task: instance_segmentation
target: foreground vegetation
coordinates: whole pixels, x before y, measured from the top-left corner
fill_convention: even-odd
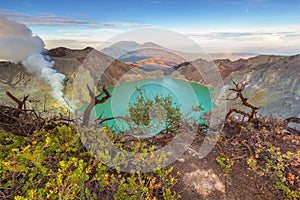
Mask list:
[[[231,170],[236,163],[241,162],[244,168],[255,172],[266,180],[269,180],[275,192],[277,190],[281,197],[278,199],[300,199],[300,135],[298,131],[289,127],[287,123],[279,119],[265,117],[252,122],[246,122],[233,120],[226,123],[223,131],[223,134],[217,144],[219,151],[219,156],[215,157],[217,161],[226,174],[230,174]]]
[[[168,200],[179,199],[181,191],[175,191],[173,186],[182,179],[181,173],[174,171],[172,166],[164,167],[167,160],[163,152],[155,156],[154,152],[158,147],[157,143],[163,141],[163,145],[170,142],[175,135],[181,115],[178,107],[173,108],[170,96],[152,101],[141,98],[133,105],[129,106],[130,110],[130,116],[135,119],[135,124],[149,125],[149,115],[150,107],[159,102],[166,111],[167,124],[159,136],[150,137],[151,142],[132,137],[128,138],[115,134],[106,126],[98,130],[88,130],[78,129],[71,120],[67,120],[61,116],[56,116],[49,118],[42,117],[34,111],[22,110],[22,100],[17,108],[12,108],[5,106],[1,106],[0,117],[4,117],[1,124],[0,145],[0,199],[103,199],[164,199]],[[256,112],[257,108],[248,103],[241,93],[240,86],[236,83],[236,91],[246,105],[252,109],[251,115],[233,108],[229,113],[222,134],[215,147],[218,153],[215,160],[229,177],[232,169],[239,161],[243,170],[254,171],[266,181],[279,194],[278,199],[300,199],[300,134],[298,130],[289,127],[288,122],[272,118],[256,118]],[[125,154],[117,154],[107,162],[110,155],[108,141],[119,148],[138,155],[128,162]],[[155,166],[152,170],[145,172],[135,167],[128,171],[121,170],[133,164],[140,166]],[[232,112],[241,114],[248,119],[237,120],[230,116]],[[206,133],[205,128],[200,129],[196,137],[203,138]],[[200,106],[196,111],[202,110]],[[90,134],[96,131],[96,135]],[[87,150],[88,146],[93,148]],[[83,132],[88,134],[82,135]]]
[[[27,98],[22,101],[17,100],[18,108],[2,107],[1,116],[6,118],[1,125],[2,131],[0,135],[0,199],[26,199],[30,200],[39,199],[155,199],[177,199],[181,196],[171,189],[178,180],[179,173],[173,172],[173,167],[162,168],[167,158],[163,152],[154,155],[154,146],[141,141],[137,138],[128,143],[124,143],[125,139],[114,133],[106,126],[100,129],[95,129],[75,126],[72,120],[68,120],[62,116],[56,116],[49,118],[43,117],[35,111],[22,109]],[[118,154],[112,157],[109,149],[111,143],[122,151],[137,155],[133,160],[127,160],[127,154]],[[142,105],[149,101],[140,97],[136,104],[130,107],[132,116],[137,113]],[[171,108],[172,102],[170,98],[162,98],[162,101],[168,101],[165,107],[169,109],[168,114],[175,110]],[[144,166],[156,166],[145,172],[140,168]],[[150,120],[136,115],[135,120]],[[172,121],[167,127],[175,128]],[[12,125],[17,126],[16,130],[12,129]],[[128,165],[134,165],[131,169]]]
[[[138,171],[132,171],[127,173],[110,167],[98,161],[88,152],[82,144],[75,127],[69,126],[57,126],[53,130],[36,132],[30,137],[17,136],[9,133],[0,135],[0,139],[1,143],[0,148],[1,153],[0,157],[1,185],[0,191],[1,199],[107,199],[175,199],[180,196],[170,189],[176,182],[177,178],[172,175],[172,167],[164,169],[157,169],[149,173],[142,173]],[[133,151],[143,151],[143,145],[139,144],[132,145]],[[135,146],[140,146],[139,150]]]

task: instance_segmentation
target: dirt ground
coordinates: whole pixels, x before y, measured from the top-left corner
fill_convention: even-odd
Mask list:
[[[273,200],[286,199],[281,191],[274,188],[274,183],[268,175],[261,176],[254,170],[250,169],[248,164],[245,161],[247,155],[247,147],[243,151],[241,147],[239,152],[246,152],[243,156],[237,158],[231,168],[230,172],[225,173],[216,159],[224,151],[228,154],[234,151],[231,149],[221,149],[226,147],[226,139],[232,144],[236,139],[236,143],[243,143],[246,141],[251,144],[252,133],[248,133],[238,137],[232,136],[219,140],[217,144],[205,158],[200,159],[197,153],[201,145],[205,135],[198,135],[188,150],[173,164],[175,171],[180,171],[182,175],[179,182],[172,188],[179,193],[180,193],[183,200],[243,200],[252,200],[256,199],[267,200],[271,199]],[[297,143],[291,144],[288,140],[284,141],[281,139],[272,139],[274,133],[277,138],[275,131],[271,130],[265,133],[271,139],[268,139],[285,151],[289,150],[297,152],[297,147],[299,150],[299,135],[296,137]],[[244,132],[238,129],[234,131],[236,135]],[[263,135],[265,128],[260,129]],[[290,131],[288,136],[291,136]],[[297,175],[299,179],[299,174]]]
[[[270,180],[267,180],[261,177],[251,170],[247,170],[247,166],[239,162],[235,163],[232,168],[231,172],[226,175],[220,166],[215,159],[219,153],[216,147],[207,157],[201,159],[196,155],[192,155],[188,150],[179,160],[184,160],[184,162],[177,161],[174,163],[174,167],[175,171],[179,171],[183,174],[190,173],[199,169],[207,170],[211,169],[213,173],[217,175],[220,181],[224,184],[225,188],[225,192],[223,193],[217,190],[213,190],[210,195],[206,196],[199,195],[195,189],[195,188],[185,184],[184,180],[180,180],[178,184],[173,188],[181,194],[183,200],[219,200],[223,199],[230,200],[250,200],[259,199],[263,200],[272,199],[280,199],[277,193],[272,189]],[[198,177],[194,177],[196,182]],[[202,184],[207,184],[205,183],[199,183]]]

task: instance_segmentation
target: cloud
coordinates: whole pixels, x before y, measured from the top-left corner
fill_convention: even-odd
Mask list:
[[[44,47],[43,41],[37,36],[33,36],[31,30],[23,24],[16,23],[8,20],[0,16],[0,59],[9,60],[16,63],[35,53],[38,53],[42,51]]]
[[[46,13],[38,16],[29,15],[27,14],[17,13],[12,11],[6,10],[0,10],[0,16],[4,16],[8,19],[31,26],[81,26],[94,28],[105,27],[125,26],[126,27],[147,27],[151,25],[147,24],[128,22],[109,22],[93,21],[85,19],[85,20],[81,19],[77,19],[70,17],[63,16],[59,16],[51,14]]]
[[[214,29],[189,29],[181,30],[180,32],[188,37],[198,44],[208,52],[245,52],[254,53],[295,54],[300,53],[300,26],[291,26],[287,27],[259,28],[221,28],[217,31]],[[63,30],[57,30],[53,33],[48,31],[39,35],[46,40],[44,40],[48,49],[62,46],[79,49],[84,48],[87,46],[91,46],[98,49],[103,46],[103,42],[122,33],[127,31],[123,29],[118,29],[108,28],[106,29],[78,30],[77,31]],[[176,47],[188,49],[191,48],[186,44],[181,44],[179,40],[174,39],[173,42]],[[198,49],[190,49],[192,51],[198,52]]]
[[[252,31],[254,32],[218,32],[202,33],[196,34],[198,33],[188,34],[188,36],[195,38],[199,38],[212,39],[233,40],[257,38],[257,39],[261,38],[272,37],[277,36],[283,39],[284,38],[288,38],[290,39],[295,38],[299,38],[300,36],[300,32],[283,31],[265,32],[258,32]]]
[[[128,29],[130,30],[130,28],[122,28],[114,27],[110,28],[92,29],[70,29],[67,27],[63,27],[55,29],[55,31],[49,30],[43,31],[39,31],[39,35],[44,41],[47,49],[55,48],[60,46],[64,46],[70,48],[80,49],[84,48],[88,46],[97,47],[102,45],[102,43],[110,38],[118,35],[124,32]]]
[[[85,41],[87,40],[77,39],[65,39],[61,38],[63,39],[55,39],[45,40],[46,46],[49,50],[50,49],[58,47],[63,46],[73,49],[82,49],[88,47],[88,46],[93,47],[95,48],[101,44],[101,41],[93,40]],[[96,43],[96,47],[95,45]]]
[[[196,40],[201,41],[205,43],[216,43],[221,44],[221,42],[225,43],[230,42],[233,44],[252,44],[253,46],[257,45],[264,46],[262,45],[271,46],[280,46],[280,45],[284,46],[288,45],[298,47],[299,49],[300,43],[300,27],[290,27],[272,28],[261,30],[263,29],[258,29],[239,31],[240,30],[234,31],[224,31],[216,32],[212,31],[208,32],[192,33],[188,33],[187,35],[192,38]]]
[[[52,96],[56,99],[61,103],[65,105],[62,91],[64,87],[63,82],[65,75],[57,72],[54,68],[53,70],[54,63],[48,60],[41,54],[44,49],[44,42],[37,36],[32,35],[32,31],[25,25],[12,21],[0,16],[0,60],[8,60],[17,63],[21,62],[25,68],[27,72],[32,74],[36,74],[49,84],[52,88]]]
[[[187,37],[188,36],[208,51],[213,52],[248,52],[255,53],[278,54],[299,54],[300,44],[300,26],[288,26],[284,27],[252,28],[222,28],[218,31],[211,30],[207,30],[190,32],[186,32]]]

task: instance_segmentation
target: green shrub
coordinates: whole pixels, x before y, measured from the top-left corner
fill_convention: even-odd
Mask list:
[[[141,93],[140,92],[140,97],[139,95],[137,99],[133,104],[133,105],[129,103],[128,107],[129,115],[130,119],[137,125],[140,126],[146,126],[150,125],[150,117],[149,112],[150,114],[151,109],[156,108],[156,112],[160,112],[162,113],[157,113],[157,116],[161,117],[162,121],[164,119],[165,124],[164,125],[162,132],[167,133],[173,132],[173,131],[177,130],[182,117],[182,115],[180,111],[180,106],[174,104],[173,99],[170,95],[168,95],[164,97],[160,97],[156,96],[154,100],[147,98]]]
[[[223,169],[225,173],[227,173],[231,172],[231,169],[234,163],[234,161],[232,159],[228,158],[227,158],[224,156],[218,156],[217,155],[216,160],[219,164],[222,169]]]
[[[80,139],[80,136],[75,127],[65,126],[59,126],[50,131],[42,131],[36,132],[30,137],[22,137],[14,135],[10,133],[0,135],[0,176],[1,180],[0,195],[1,199],[95,199],[104,199],[108,197],[116,199],[174,199],[179,198],[179,195],[168,189],[178,181],[172,174],[172,168],[162,169],[157,168],[154,172],[142,173],[138,171],[126,172],[122,172],[117,168],[113,168],[95,159],[86,149]],[[134,146],[135,150],[149,153],[155,149],[146,149],[140,142],[139,147]],[[110,131],[106,130],[107,135],[112,139],[114,137]],[[120,147],[122,147],[121,141],[113,141]],[[157,160],[154,162],[161,162]]]

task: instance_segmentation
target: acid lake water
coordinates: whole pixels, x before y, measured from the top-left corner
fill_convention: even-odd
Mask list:
[[[127,82],[122,83],[114,87],[106,88],[112,96],[106,102],[102,104],[96,105],[92,112],[92,115],[103,118],[107,118],[119,116],[124,116],[128,115],[128,108],[129,102],[132,106],[137,99],[140,95],[141,90],[144,97],[154,100],[156,96],[161,97],[165,97],[169,94],[173,99],[173,105],[174,107],[179,105],[184,118],[199,118],[199,115],[212,109],[214,106],[211,100],[210,92],[211,88],[203,85],[178,79],[164,78],[160,79],[150,79]],[[109,120],[101,125],[107,125],[115,130],[125,130],[129,129],[127,123],[122,120],[122,122],[119,120]],[[201,105],[203,109],[199,112],[195,112],[191,113],[192,106]]]

